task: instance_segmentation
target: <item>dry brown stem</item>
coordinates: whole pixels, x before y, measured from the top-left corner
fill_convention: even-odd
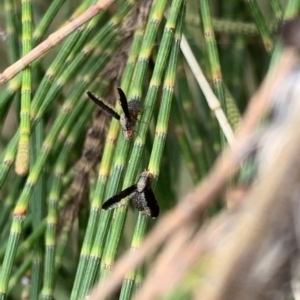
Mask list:
[[[98,14],[102,10],[108,7],[115,0],[99,0],[96,4],[92,6],[79,16],[73,19],[66,25],[60,29],[48,36],[48,38],[33,49],[27,54],[17,61],[12,65],[3,71],[0,75],[0,85],[1,85],[11,79],[35,60],[43,55],[55,46],[59,44],[62,40],[73,32],[78,28]]]
[[[219,158],[214,167],[206,178],[177,205],[173,210],[168,213],[159,221],[138,250],[134,254],[128,253],[119,259],[107,280],[96,287],[92,292],[89,299],[102,299],[108,296],[121,282],[126,272],[135,267],[142,262],[145,257],[150,255],[175,232],[184,224],[190,221],[212,202],[214,196],[216,196],[221,190],[230,176],[233,175],[243,161],[246,155],[249,151],[251,137],[258,123],[269,108],[272,98],[277,88],[282,80],[294,64],[297,58],[295,51],[289,48],[286,48],[273,71],[269,73],[260,88],[250,100],[250,104],[242,121],[241,126],[237,134],[236,139],[231,148],[226,150],[224,154]]]

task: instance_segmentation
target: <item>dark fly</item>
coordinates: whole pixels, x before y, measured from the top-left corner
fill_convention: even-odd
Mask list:
[[[137,183],[127,188],[116,195],[105,201],[102,206],[103,209],[111,209],[117,206],[122,199],[129,196],[133,203],[136,208],[141,212],[145,213],[148,217],[155,218],[159,215],[159,207],[154,194],[151,187],[151,181],[153,176],[149,171],[145,171],[141,173],[141,174]]]
[[[138,116],[141,110],[140,107],[140,101],[134,100],[128,102],[125,94],[121,88],[117,88],[119,95],[119,100],[123,111],[120,116],[109,104],[107,104],[104,100],[97,97],[91,92],[89,90],[87,93],[90,99],[94,102],[106,112],[111,115],[115,118],[120,121],[121,128],[124,135],[126,139],[130,139],[132,137],[134,128],[136,124]]]

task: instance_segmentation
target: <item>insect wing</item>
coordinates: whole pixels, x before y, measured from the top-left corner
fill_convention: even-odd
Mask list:
[[[146,198],[147,205],[150,211],[150,214],[151,218],[155,218],[158,217],[159,213],[159,207],[157,201],[153,192],[151,188],[151,187],[149,188],[144,190],[145,200]]]
[[[96,97],[92,92],[88,91],[87,93],[90,99],[95,103],[109,114],[111,115],[118,120],[120,120],[120,116],[113,108],[106,104],[105,103],[105,102]]]
[[[136,191],[136,184],[125,189],[119,193],[110,198],[103,203],[102,208],[106,210],[109,209],[111,209],[117,206],[120,201],[124,198],[128,196],[134,192]]]
[[[131,118],[129,112],[127,99],[125,94],[121,88],[117,88],[119,94],[119,98],[122,109],[127,119],[128,117],[129,121]]]

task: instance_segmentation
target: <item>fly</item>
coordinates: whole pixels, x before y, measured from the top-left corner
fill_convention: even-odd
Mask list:
[[[138,115],[139,115],[141,110],[140,105],[140,100],[132,100],[128,102],[125,94],[121,88],[117,88],[119,96],[119,100],[123,111],[120,116],[109,104],[107,104],[104,100],[99,98],[89,91],[87,93],[90,99],[105,111],[116,119],[120,121],[121,128],[124,135],[126,139],[130,139],[132,137],[133,133],[137,120]]]
[[[159,207],[154,194],[151,187],[151,182],[153,175],[149,171],[145,171],[141,173],[141,174],[137,183],[125,189],[116,195],[110,198],[103,203],[102,208],[106,210],[111,209],[117,206],[122,199],[129,196],[132,201],[134,206],[141,212],[145,213],[148,217],[155,218],[159,215]]]

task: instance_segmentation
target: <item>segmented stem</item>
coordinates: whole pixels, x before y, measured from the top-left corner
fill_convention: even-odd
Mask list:
[[[266,24],[265,20],[256,0],[247,0],[245,1],[249,9],[251,14],[253,18],[259,32],[264,45],[266,51],[270,53],[272,51],[273,47],[273,42],[270,31]]]
[[[153,73],[144,105],[146,109],[141,120],[139,130],[136,138],[134,144],[129,162],[128,169],[124,179],[123,188],[130,186],[134,182],[136,174],[138,170],[140,159],[144,145],[149,122],[151,118],[155,102],[162,79],[168,60],[174,36],[174,32],[177,21],[182,5],[182,1],[178,0],[179,1],[173,1],[168,19],[164,29],[164,33],[162,38]],[[126,216],[127,206],[122,206],[114,210],[114,216],[110,231],[109,240],[105,247],[103,257],[101,263],[101,267],[100,280],[104,280],[107,276],[110,270],[110,267],[114,261],[120,238],[123,228]],[[145,55],[145,52],[141,51],[142,55]],[[140,67],[144,70],[144,64]],[[141,90],[136,87],[135,91]],[[139,73],[136,70],[136,75]]]
[[[102,57],[102,63],[100,63],[97,55],[93,55],[87,62],[86,69],[84,67],[83,72],[90,71],[76,87],[74,91],[74,98],[71,96],[69,100],[65,102],[63,108],[52,127],[43,144],[42,151],[35,164],[32,168],[29,175],[25,186],[19,199],[18,200],[14,210],[11,231],[8,241],[8,249],[11,251],[6,251],[3,264],[0,275],[0,292],[4,296],[7,290],[7,286],[13,263],[16,253],[22,228],[22,221],[27,212],[29,200],[34,188],[41,173],[42,169],[45,164],[60,131],[69,116],[73,113],[78,113],[78,111],[73,110],[76,102],[80,102],[79,98],[85,91],[90,81],[99,71],[104,66],[101,64],[107,62],[107,55]],[[111,41],[108,37],[107,42]]]
[[[24,69],[22,73],[21,101],[20,121],[20,135],[16,160],[15,166],[15,170],[17,174],[22,175],[27,174],[29,167],[30,141],[31,128],[30,121],[30,113],[32,81],[31,67],[30,65]],[[22,0],[22,55],[24,56],[31,51],[32,47],[32,13],[31,0]]]
[[[153,145],[148,168],[149,172],[153,174],[152,188],[154,190],[159,173],[168,127],[170,116],[172,100],[173,100],[174,88],[176,80],[178,56],[179,54],[183,22],[185,14],[185,3],[181,7],[181,12],[179,16],[179,19],[176,23],[176,30],[174,35],[172,48],[164,80],[161,104],[156,125],[155,134]],[[131,251],[135,251],[141,244],[146,232],[149,218],[140,213],[139,214],[132,240]],[[133,282],[135,281],[136,269],[127,275],[124,280],[121,291],[121,295],[123,294],[124,299],[129,299],[132,290]],[[180,4],[181,0],[177,2]]]

